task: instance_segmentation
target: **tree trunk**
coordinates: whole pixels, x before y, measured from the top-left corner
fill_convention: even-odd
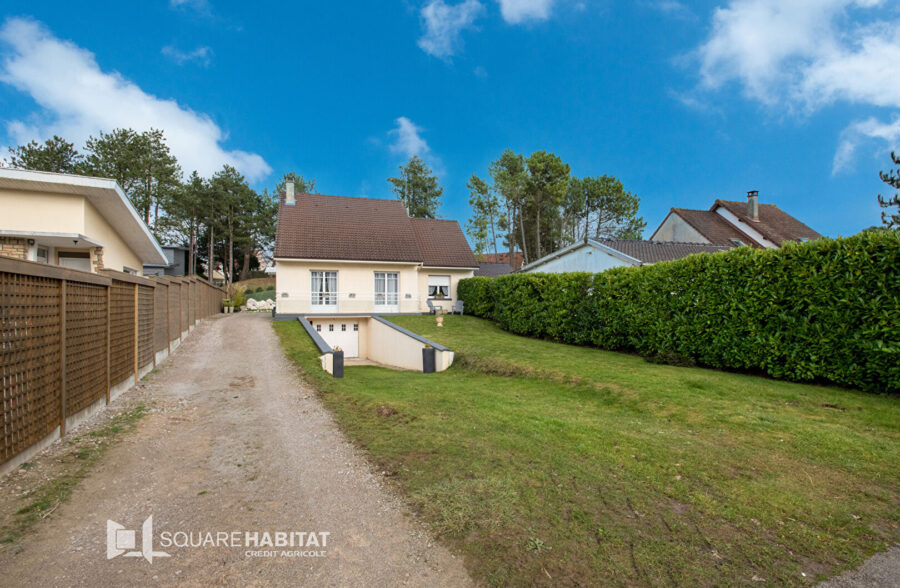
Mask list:
[[[211,225],[209,229],[210,233],[209,238],[208,262],[208,266],[207,270],[208,274],[208,281],[212,286],[213,282],[214,260],[214,230]]]
[[[541,228],[540,217],[540,200],[536,205],[536,225],[535,229],[536,237],[536,243],[535,260],[541,259],[541,237],[540,232]]]
[[[243,281],[249,278],[250,264],[250,260],[252,253],[252,249],[248,249],[244,251],[244,256],[242,268],[240,275],[240,281]]]
[[[521,236],[521,240],[523,256],[523,264],[527,264],[529,261],[529,257],[527,249],[525,229],[524,228],[524,222],[523,218],[524,216],[524,212],[521,208],[518,212],[519,223]]]
[[[192,217],[190,228],[189,253],[188,266],[188,275],[192,276],[195,275],[194,255],[195,255],[196,226],[195,221]]]
[[[509,254],[508,261],[511,268],[515,270],[514,254],[515,250],[515,208],[511,206],[507,206],[507,215],[509,224],[508,237]]]

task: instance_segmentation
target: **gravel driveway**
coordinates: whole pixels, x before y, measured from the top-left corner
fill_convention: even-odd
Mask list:
[[[155,409],[141,420],[137,429],[114,446],[68,500],[14,548],[0,553],[0,570],[5,585],[96,585],[160,583],[267,585],[471,585],[461,561],[436,544],[385,485],[357,449],[350,445],[312,392],[297,377],[291,363],[283,356],[267,315],[246,313],[204,321],[180,348],[141,387],[123,395],[145,394]],[[166,533],[182,542],[179,531],[203,538],[236,531],[244,542],[247,532],[256,532],[261,544],[265,532],[314,532],[326,545],[303,547],[166,547],[161,544]],[[136,531],[136,549],[141,550],[141,524],[152,514],[154,549],[170,554],[148,562],[142,557],[107,557],[107,519]]]

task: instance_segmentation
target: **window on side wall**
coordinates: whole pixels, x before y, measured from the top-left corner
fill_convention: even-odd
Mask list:
[[[36,255],[36,261],[40,263],[48,264],[50,259],[49,254],[49,247],[39,246],[38,245]]]
[[[428,277],[428,298],[449,298],[450,292],[450,276],[430,275]]]

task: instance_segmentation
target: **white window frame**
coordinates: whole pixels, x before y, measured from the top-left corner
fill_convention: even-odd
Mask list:
[[[428,275],[427,288],[427,295],[429,299],[444,300],[450,300],[450,295],[451,277],[448,275]],[[443,294],[443,297],[438,297],[439,292]]]
[[[338,304],[338,272],[327,270],[310,270],[310,292],[311,310],[336,311]]]
[[[399,272],[374,272],[374,306],[376,310],[386,312],[399,312]]]

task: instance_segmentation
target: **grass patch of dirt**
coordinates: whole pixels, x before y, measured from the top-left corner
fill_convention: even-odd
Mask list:
[[[284,349],[351,437],[391,479],[422,519],[430,523],[442,542],[462,556],[476,580],[493,585],[717,585],[748,584],[803,585],[860,565],[866,558],[900,540],[900,404],[898,398],[697,368],[649,363],[641,357],[518,337],[474,317],[446,316],[442,329],[429,316],[402,316],[391,320],[454,350],[457,359],[449,370],[433,375],[366,366],[346,366],[344,379],[334,379],[319,368],[315,346],[297,322],[273,323]]]
[[[20,466],[21,477],[12,474],[4,482],[6,496],[0,503],[0,544],[14,547],[19,541],[35,524],[49,516],[70,497],[79,482],[87,476],[99,461],[105,452],[118,438],[134,429],[137,423],[147,412],[145,404],[137,404],[117,413],[108,415],[108,419],[95,428],[63,439],[58,446],[51,447],[49,456],[42,456],[31,462],[26,462]]]

